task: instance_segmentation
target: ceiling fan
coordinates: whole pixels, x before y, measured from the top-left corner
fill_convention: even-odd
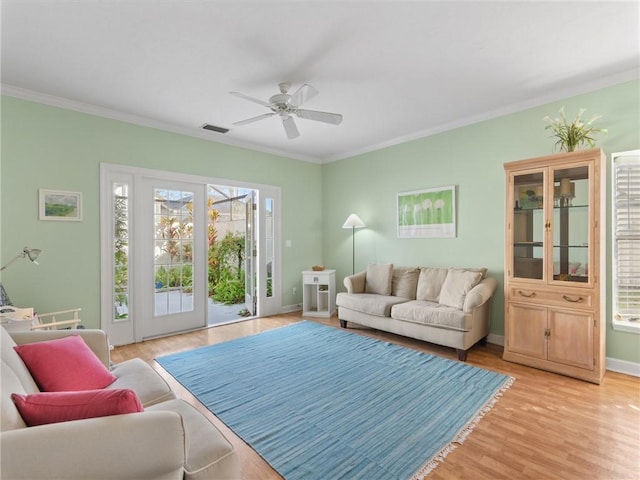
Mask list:
[[[300,118],[322,122],[337,125],[341,123],[342,119],[342,115],[340,114],[311,110],[302,109],[298,108],[305,102],[314,97],[320,92],[309,84],[304,84],[297,90],[292,95],[288,94],[290,83],[279,83],[280,93],[272,96],[267,102],[259,99],[236,92],[229,92],[233,95],[259,104],[269,108],[271,112],[233,123],[233,125],[239,126],[244,125],[277,115],[281,118],[286,134],[289,139],[297,138],[300,134],[294,121],[293,115]]]

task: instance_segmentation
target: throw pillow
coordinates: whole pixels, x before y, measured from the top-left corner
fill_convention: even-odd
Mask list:
[[[438,268],[427,267],[421,268],[418,280],[416,300],[438,302],[442,286],[446,278],[448,272],[448,268]]]
[[[15,346],[14,348],[25,364],[41,390],[49,392],[54,391],[75,391],[105,388],[117,379],[104,365],[79,335],[72,335],[67,337],[51,340]]]
[[[396,267],[393,269],[392,282],[392,290],[391,295],[416,300],[416,291],[420,270],[414,267]]]
[[[142,412],[143,408],[139,399],[135,392],[129,389],[108,389],[104,390],[91,390],[68,392],[43,392],[25,395],[13,393],[11,397],[27,426],[34,426],[76,420],[122,414]]]
[[[365,293],[370,293],[384,295],[391,295],[391,289],[393,265],[391,264],[370,264],[367,266],[365,286]]]
[[[463,269],[449,268],[440,295],[439,302],[440,304],[462,309],[466,295],[470,290],[482,280],[483,276],[483,272]]]

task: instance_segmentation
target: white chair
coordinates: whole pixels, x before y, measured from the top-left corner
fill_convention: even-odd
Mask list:
[[[75,330],[81,321],[79,317],[80,308],[72,309],[36,315],[37,323],[32,326],[30,330],[53,330],[61,328],[59,327],[70,328]],[[62,319],[58,319],[58,317],[62,317]]]

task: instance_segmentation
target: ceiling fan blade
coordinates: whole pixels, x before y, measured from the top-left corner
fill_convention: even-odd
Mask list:
[[[288,138],[291,139],[297,138],[299,136],[299,132],[295,124],[293,117],[287,115],[282,117],[283,125]]]
[[[237,92],[228,92],[233,95],[261,105],[271,108],[271,104],[265,101]]]
[[[312,86],[307,84],[303,84],[296,92],[292,94],[290,100],[289,98],[288,104],[292,106],[297,107],[301,105],[305,102],[316,96],[320,92]]]
[[[296,111],[296,115],[301,118],[318,121],[331,124],[337,125],[341,123],[343,118],[341,114],[331,113],[312,110],[307,110],[299,109]]]
[[[232,123],[234,124],[232,125],[239,126],[240,126],[248,124],[264,119],[268,118],[276,114],[272,112],[268,113],[267,113],[254,117],[244,120]]]

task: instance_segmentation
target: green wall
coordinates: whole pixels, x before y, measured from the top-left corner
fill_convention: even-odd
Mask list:
[[[83,323],[89,327],[99,327],[100,274],[99,215],[99,163],[106,162],[277,186],[281,188],[282,210],[282,238],[291,240],[292,248],[282,248],[282,302],[284,306],[301,303],[301,271],[322,260],[321,165],[266,154],[34,103],[6,96],[2,98],[1,231],[1,258],[4,264],[25,246],[41,248],[43,252],[36,267],[25,261],[18,262],[2,273],[2,281],[15,305],[32,306],[40,313],[81,306]],[[38,188],[83,192],[83,222],[38,221]],[[293,287],[298,287],[296,296],[292,295]]]
[[[392,263],[396,265],[484,267],[501,283],[493,304],[491,332],[500,335],[504,334],[504,304],[503,285],[504,263],[505,185],[504,163],[553,153],[554,142],[544,128],[543,116],[555,116],[562,105],[569,116],[575,115],[580,108],[586,108],[586,119],[597,113],[603,116],[596,124],[609,129],[609,135],[597,137],[610,160],[610,153],[640,148],[640,111],[639,82],[634,81],[519,112],[325,165],[323,172],[324,239],[325,265],[338,268],[337,279],[351,273],[352,233],[340,227],[350,213],[357,213],[366,225],[364,229],[356,230],[356,271],[364,269],[368,263]],[[396,194],[400,192],[449,185],[457,185],[457,237],[444,239],[398,239],[396,231]],[[609,315],[607,335],[607,356],[632,362],[640,362],[640,336],[611,330]],[[609,280],[607,298],[610,306],[611,285]]]
[[[493,119],[325,165],[318,165],[210,142],[2,96],[2,142],[0,172],[0,258],[5,262],[27,245],[44,249],[39,268],[22,261],[3,272],[2,280],[16,305],[33,305],[39,312],[81,306],[85,325],[99,327],[99,162],[121,164],[278,186],[282,189],[283,305],[301,304],[300,271],[318,263],[337,269],[338,290],[342,290],[342,278],[351,272],[351,231],[340,228],[348,215],[355,211],[368,227],[356,231],[356,270],[365,268],[368,263],[389,262],[399,265],[464,266],[486,266],[501,284],[493,306],[491,332],[502,336],[504,323],[502,284],[503,273],[505,193],[503,163],[552,153],[554,141],[548,137],[542,117],[555,114],[563,104],[569,116],[586,107],[586,118],[596,113],[604,115],[598,123],[610,131],[599,143],[610,159],[610,153],[640,148],[640,82],[634,81]],[[398,192],[448,185],[457,186],[457,237],[449,239],[397,239],[395,203]],[[37,205],[39,188],[81,191],[84,196],[84,221],[76,223],[38,221]],[[608,318],[607,357],[640,363],[640,336],[611,330]],[[284,240],[291,240],[292,248],[284,248]],[[608,301],[612,297],[608,282]]]

